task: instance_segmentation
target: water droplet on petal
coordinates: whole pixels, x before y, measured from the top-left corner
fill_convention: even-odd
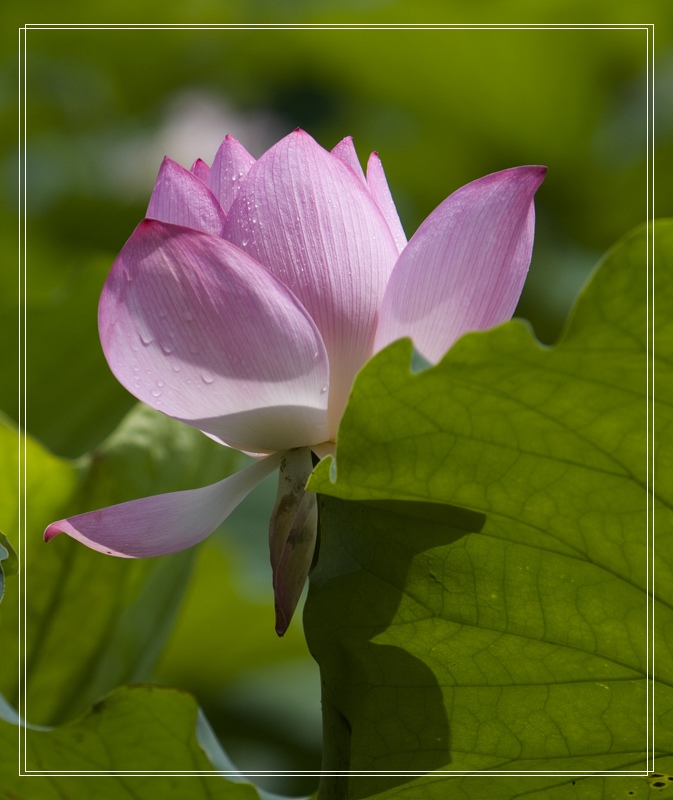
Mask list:
[[[148,346],[153,342],[153,338],[152,335],[146,332],[142,332],[141,331],[140,336],[141,341],[144,346]]]
[[[172,366],[172,370],[177,373],[178,372],[180,372],[181,368],[181,366],[179,362],[173,362],[171,366]]]
[[[151,393],[152,397],[157,398],[161,396],[161,390],[157,388],[153,389],[152,389],[150,393]]]
[[[214,381],[214,376],[210,373],[206,371],[206,372],[201,373],[201,378],[205,384],[212,384]]]
[[[328,391],[328,385],[326,382],[321,388],[320,392],[323,394]]]

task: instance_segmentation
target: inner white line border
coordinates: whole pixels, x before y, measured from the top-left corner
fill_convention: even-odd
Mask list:
[[[19,776],[80,776],[102,777],[114,775],[143,777],[168,775],[181,777],[230,776],[239,778],[269,776],[377,775],[404,776],[440,775],[455,776],[508,776],[589,777],[648,776],[654,769],[655,736],[654,725],[654,685],[647,681],[646,737],[647,770],[591,771],[507,771],[499,770],[465,771],[439,770],[429,773],[425,771],[344,771],[250,770],[244,773],[233,770],[191,771],[153,770],[109,770],[105,771],[33,770],[27,768],[26,720],[25,663],[21,668],[22,648],[26,648],[26,512],[27,508],[26,393],[27,352],[26,343],[27,234],[26,229],[27,196],[26,183],[27,155],[26,134],[27,112],[27,31],[32,30],[295,30],[341,30],[345,31],[392,30],[641,30],[646,33],[646,148],[646,218],[651,227],[646,241],[647,289],[647,464],[648,488],[654,488],[654,449],[651,445],[654,432],[654,336],[653,323],[654,301],[654,232],[651,224],[654,218],[654,114],[653,101],[654,67],[653,58],[654,24],[608,23],[574,23],[542,24],[508,23],[460,24],[438,23],[326,23],[322,24],[268,23],[246,24],[80,24],[55,23],[51,24],[25,24],[19,28],[19,106],[18,123],[19,157],[18,203],[19,215],[18,244],[18,321],[19,459],[18,478],[19,500],[18,522],[19,532],[18,556],[19,628],[19,685],[18,689],[20,724],[17,729],[19,742]],[[649,597],[653,590],[654,504],[652,490],[647,499],[647,530],[646,534],[648,587],[647,606],[647,636],[649,675],[653,674],[654,654],[654,609]]]

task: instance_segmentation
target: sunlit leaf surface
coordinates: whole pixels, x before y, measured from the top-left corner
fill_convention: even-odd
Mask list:
[[[55,800],[66,797],[70,800],[88,800],[93,797],[103,800],[153,800],[164,797],[179,800],[259,800],[260,795],[250,783],[234,782],[218,775],[158,775],[108,774],[159,771],[187,772],[213,772],[214,768],[204,754],[196,735],[198,710],[193,698],[184,693],[146,685],[118,691],[98,701],[86,715],[74,722],[54,730],[26,730],[25,735],[25,766],[27,771],[41,771],[52,775],[20,777],[16,774],[18,728],[0,721],[3,760],[0,766],[0,796],[30,800]],[[81,774],[69,775],[55,773],[73,772]]]
[[[353,798],[385,792],[385,797],[507,798],[535,788],[534,798],[590,797],[602,783],[576,776],[583,771],[634,771],[647,769],[649,696],[655,689],[655,757],[670,754],[673,711],[672,606],[670,393],[666,393],[672,338],[664,336],[671,297],[670,254],[673,248],[673,225],[661,222],[656,228],[658,358],[661,376],[654,408],[660,442],[654,453],[657,481],[651,502],[660,547],[648,558],[647,361],[647,233],[643,228],[613,248],[581,296],[558,345],[541,348],[520,321],[460,340],[439,365],[416,374],[410,372],[411,345],[403,340],[378,355],[361,371],[340,429],[336,463],[321,461],[309,486],[323,495],[321,552],[304,616],[309,644],[321,665],[333,765],[356,770],[441,771],[417,781],[402,777],[351,777]],[[446,770],[563,771],[585,789],[564,778],[450,778]],[[643,796],[644,779],[619,778],[619,796]],[[653,609],[657,658],[649,664],[648,624]]]

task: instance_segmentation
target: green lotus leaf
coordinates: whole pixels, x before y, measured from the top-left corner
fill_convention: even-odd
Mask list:
[[[340,428],[336,458],[319,463],[309,485],[322,499],[320,552],[304,616],[308,642],[322,669],[327,762],[334,770],[397,771],[408,775],[334,777],[331,790],[353,797],[440,798],[644,796],[647,780],[628,776],[651,767],[669,774],[673,721],[673,597],[671,527],[672,494],[671,324],[673,224],[661,221],[654,229],[656,272],[654,318],[657,334],[656,395],[649,395],[648,248],[652,240],[644,227],[625,239],[608,254],[581,295],[558,344],[541,347],[520,320],[460,339],[437,366],[411,372],[412,344],[402,339],[377,355],[359,374]],[[657,546],[649,551],[652,518],[656,524]],[[610,778],[581,776],[587,772],[610,773]],[[658,427],[648,454],[653,417]],[[656,659],[651,663],[651,635],[656,644]],[[478,772],[468,779],[454,773]]]

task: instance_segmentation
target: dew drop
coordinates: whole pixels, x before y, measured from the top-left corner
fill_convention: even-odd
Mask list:
[[[172,370],[177,373],[178,372],[180,372],[181,368],[181,366],[179,362],[173,362],[171,366],[172,366]]]
[[[141,341],[144,346],[148,346],[153,342],[153,338],[150,333],[142,332],[144,333],[140,333],[140,339]]]
[[[162,380],[158,380],[156,384],[159,389],[163,388],[165,384],[164,383]]]
[[[322,385],[320,392],[322,394],[326,393],[328,389],[328,384],[327,383]]]
[[[170,342],[164,342],[161,346],[162,350],[165,354],[169,354],[173,352],[174,348],[173,344]]]
[[[201,373],[201,379],[202,379],[204,383],[208,384],[212,384],[214,382],[214,378],[212,374],[208,372],[205,372]]]
[[[161,390],[157,388],[153,389],[152,389],[150,393],[151,393],[152,397],[157,398],[161,396]]]

